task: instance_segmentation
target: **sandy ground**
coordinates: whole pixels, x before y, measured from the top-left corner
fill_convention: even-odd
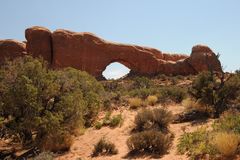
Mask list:
[[[148,156],[134,157],[135,158],[126,157],[128,150],[126,143],[127,140],[131,134],[130,133],[134,125],[134,118],[137,112],[134,110],[121,109],[121,110],[116,111],[112,114],[122,113],[124,119],[123,126],[112,129],[108,127],[104,127],[99,130],[92,128],[87,129],[84,135],[75,138],[74,143],[71,148],[69,152],[63,155],[58,156],[55,160],[77,160],[81,158],[81,160],[87,160],[91,159],[98,160],[108,160],[131,159],[154,159]],[[175,136],[172,147],[170,148],[169,152],[160,158],[155,158],[155,159],[168,160],[184,160],[189,159],[184,155],[178,155],[176,150],[176,146],[179,138],[184,132],[191,132],[205,125],[211,125],[211,120],[206,123],[198,123],[194,125],[190,123],[170,124],[170,130]],[[118,150],[118,154],[113,156],[101,156],[92,158],[91,156],[94,146],[102,137],[106,137],[107,140],[109,140],[115,144]],[[183,106],[179,105],[170,105],[166,108],[174,113],[172,114],[178,114],[183,112]],[[162,107],[161,105],[156,107]]]

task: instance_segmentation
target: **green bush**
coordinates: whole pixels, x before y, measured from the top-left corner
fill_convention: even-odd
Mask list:
[[[72,68],[68,68],[61,70],[54,71],[47,68],[47,64],[41,59],[35,59],[29,56],[25,56],[5,63],[7,64],[1,66],[0,73],[0,116],[6,119],[5,124],[4,122],[5,127],[11,130],[12,136],[20,137],[20,139],[24,144],[30,141],[37,142],[51,135],[58,134],[65,134],[72,133],[76,128],[83,127],[92,123],[98,111],[102,100],[101,95],[104,90],[101,84],[97,82],[95,78],[86,73]],[[33,136],[34,133],[37,136]]]
[[[221,155],[226,157],[233,156],[237,153],[239,144],[240,142],[240,129],[239,125],[240,123],[240,116],[239,112],[235,111],[228,111],[223,114],[212,126],[213,130],[211,131],[207,131],[203,128],[191,133],[185,133],[179,138],[179,142],[177,146],[178,152],[182,154],[188,153],[187,154],[193,159],[201,159],[201,157],[207,154],[209,154],[212,158],[216,158],[216,155],[222,154]]]
[[[180,154],[185,154],[185,153],[193,159],[196,159],[196,157],[201,157],[202,155],[209,154],[211,155],[216,154],[216,150],[215,149],[209,141],[210,141],[211,137],[208,132],[204,129],[203,128],[191,133],[185,133],[179,138],[179,142],[177,146],[177,149]]]
[[[120,114],[117,115],[112,117],[109,125],[111,127],[115,127],[121,125],[123,121],[122,115]]]
[[[111,114],[113,114],[109,111],[107,112],[106,113],[103,119],[102,124],[104,126],[106,126],[110,124],[111,118]]]
[[[107,112],[105,115],[105,116],[102,121],[103,122],[99,122],[99,121],[95,123],[95,127],[96,129],[100,129],[103,127],[101,126],[106,126],[115,127],[120,126],[123,122],[122,114],[114,115],[116,116],[111,117],[111,112]]]
[[[159,88],[158,94],[157,94],[159,102],[161,103],[165,103],[171,100],[172,101],[177,103],[181,103],[183,99],[187,96],[187,90],[183,88],[176,86],[166,86],[168,87],[163,87]]]
[[[154,95],[158,93],[157,89],[155,88],[141,88],[139,89],[134,89],[129,92],[129,95],[132,97],[138,97],[142,99],[146,99],[149,95]]]
[[[152,84],[151,80],[149,78],[145,77],[135,77],[134,79],[134,83],[133,84],[134,88],[140,89],[141,88],[150,88],[150,87]]]
[[[152,109],[154,110],[148,109],[144,109],[137,114],[135,118],[135,122],[136,128],[134,128],[138,131],[151,130],[153,129],[159,131],[167,131],[168,129],[169,124],[172,120],[173,118],[172,113],[166,110],[161,108],[156,108],[158,109]]]
[[[210,72],[204,72],[200,74],[199,74],[193,82],[192,85],[191,89],[189,91],[190,95],[201,103],[211,108],[211,109],[208,110],[213,110],[214,114],[215,117],[219,117],[220,114],[226,110],[231,106],[232,101],[236,99],[239,95],[240,89],[240,78],[239,76],[235,76],[229,77],[225,80],[224,79],[224,73],[220,79],[212,73]]]
[[[240,134],[240,113],[237,111],[227,111],[229,112],[225,112],[218,120],[214,122],[213,127],[215,131],[226,132],[234,132],[238,134]]]
[[[94,157],[101,155],[113,155],[118,153],[118,150],[116,148],[114,144],[108,141],[104,138],[101,138],[98,142],[94,147],[94,149],[92,155]]]
[[[100,122],[96,122],[95,124],[95,128],[99,130],[100,129],[102,128],[102,123]]]
[[[163,154],[170,148],[172,140],[171,141],[171,137],[160,132],[156,131],[145,131],[138,133],[134,134],[127,140],[127,144],[130,151],[135,152],[143,152],[152,153]]]

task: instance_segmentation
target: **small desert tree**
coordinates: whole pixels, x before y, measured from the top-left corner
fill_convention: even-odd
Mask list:
[[[103,87],[91,76],[84,72],[82,72],[72,68],[68,68],[56,71],[48,69],[46,63],[41,59],[37,59],[27,56],[22,58],[18,58],[12,61],[6,62],[6,64],[1,67],[0,74],[0,117],[5,118],[4,125],[9,131],[11,135],[19,138],[24,143],[29,141],[38,143],[47,136],[60,135],[65,135],[72,132],[75,128],[82,127],[87,124],[90,124],[97,112],[101,102],[100,96],[103,91]]]

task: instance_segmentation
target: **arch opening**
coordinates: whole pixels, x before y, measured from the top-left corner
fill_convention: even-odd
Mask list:
[[[128,67],[121,63],[117,62],[113,62],[109,64],[102,73],[103,77],[107,79],[107,80],[114,79],[114,80],[122,78],[129,74],[129,72],[132,70],[128,68]]]

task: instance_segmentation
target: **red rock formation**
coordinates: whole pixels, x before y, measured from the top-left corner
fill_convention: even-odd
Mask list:
[[[221,64],[216,55],[208,46],[201,45],[197,45],[193,47],[192,50],[191,56],[190,56],[188,61],[191,65],[197,72],[201,72],[207,70],[210,66],[213,70],[217,71],[221,71]]]
[[[51,34],[50,30],[47,29],[43,27],[39,27],[35,26],[36,27],[33,27],[26,29],[25,33],[25,37],[27,41],[27,45],[26,46],[27,52],[33,56],[34,57],[43,57],[50,65],[52,61],[52,43]]]
[[[52,33],[47,29],[42,27],[31,27],[26,30],[25,35],[27,42],[27,52],[35,57],[41,56],[50,63],[53,68],[72,67],[86,71],[94,76],[98,78],[102,77],[102,73],[109,64],[113,62],[120,62],[129,68],[133,73],[145,75],[154,75],[160,73],[170,75],[184,75],[195,74],[202,71],[207,70],[210,65],[215,71],[221,71],[221,65],[217,57],[209,47],[200,45],[194,46],[192,50],[191,56],[176,54],[163,53],[157,49],[145,47],[115,43],[104,40],[90,33],[78,33],[65,30],[57,30]],[[4,49],[0,49],[0,53],[3,53]]]
[[[14,40],[0,40],[0,64],[2,64],[3,63],[5,59],[12,59],[16,57],[22,56],[26,54],[26,47],[25,43]]]
[[[101,77],[102,73],[109,64],[113,62],[119,62],[125,65],[129,68],[135,72],[142,74],[153,74],[157,72],[158,68],[158,62],[157,58],[156,53],[151,52],[151,49],[138,46],[118,44],[108,42],[101,39],[92,34],[88,33],[77,33],[64,30],[57,30],[52,34],[53,42],[53,63],[55,67],[64,67],[71,66],[78,69],[87,71],[96,77]],[[161,51],[157,54],[161,55]]]

